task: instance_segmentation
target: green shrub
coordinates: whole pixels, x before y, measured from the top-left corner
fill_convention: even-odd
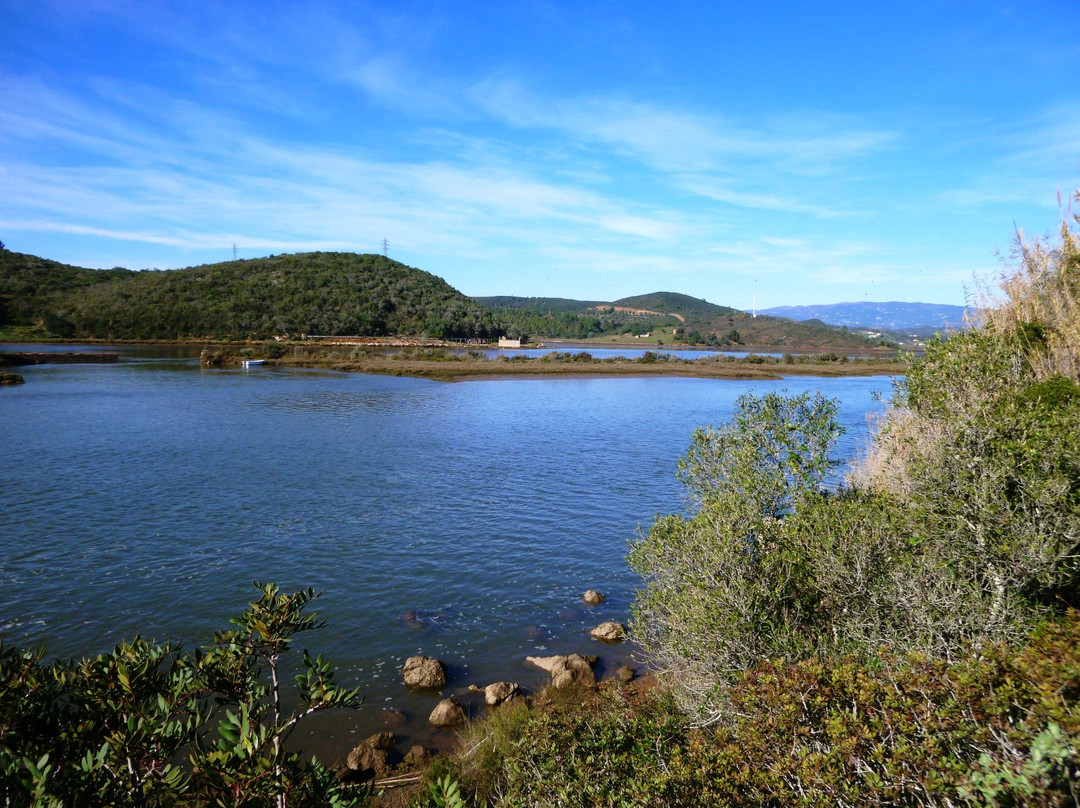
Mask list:
[[[318,595],[308,588],[285,596],[272,584],[256,584],[261,596],[234,621],[236,629],[216,633],[211,646],[188,653],[173,644],[158,645],[136,638],[94,658],[44,664],[44,651],[29,652],[0,644],[0,793],[4,806],[135,806],[238,805],[352,806],[365,794],[347,791],[319,761],[304,763],[296,753],[285,751],[283,744],[299,720],[323,709],[358,706],[359,692],[338,687],[329,664],[304,652],[295,696],[301,706],[292,715],[284,710],[279,665],[296,635],[322,627],[323,622],[303,610]]]
[[[680,462],[678,473],[696,510],[691,516],[675,515],[657,518],[650,530],[631,547],[629,564],[644,577],[645,586],[635,597],[632,632],[662,670],[672,677],[684,705],[703,719],[718,717],[723,708],[722,688],[731,677],[767,655],[813,652],[813,633],[806,630],[815,619],[815,601],[802,590],[799,570],[801,549],[789,545],[783,521],[812,498],[835,464],[827,452],[842,430],[835,420],[836,403],[818,394],[789,397],[772,393],[759,397],[747,394],[738,400],[731,424],[696,430],[690,450]]]
[[[985,645],[952,663],[918,654],[884,655],[872,665],[850,656],[836,659],[762,662],[735,678],[728,694],[734,720],[712,728],[692,728],[662,689],[627,689],[608,682],[597,691],[537,698],[536,706],[501,710],[470,728],[455,775],[478,804],[519,807],[564,805],[633,806],[894,806],[997,805],[1067,806],[1080,791],[1080,615],[1073,612],[1033,634],[1019,651],[1001,644]]]

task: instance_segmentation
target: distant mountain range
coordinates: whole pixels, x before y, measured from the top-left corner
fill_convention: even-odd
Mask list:
[[[964,327],[965,314],[973,314],[975,309],[954,305],[901,302],[852,302],[823,305],[781,306],[758,310],[758,314],[789,318],[797,321],[818,320],[829,325],[897,331],[918,331],[954,329]]]

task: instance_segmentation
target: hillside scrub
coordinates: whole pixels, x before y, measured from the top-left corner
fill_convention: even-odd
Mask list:
[[[58,337],[137,340],[146,339],[260,339],[283,334],[366,335],[424,334],[434,337],[496,337],[502,330],[489,311],[437,277],[379,255],[327,252],[306,253],[220,263],[176,270],[101,271],[71,267],[17,253],[0,250],[0,325],[39,325]]]

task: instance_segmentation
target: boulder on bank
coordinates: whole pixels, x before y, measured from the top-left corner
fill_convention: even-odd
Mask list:
[[[592,589],[588,589],[583,596],[583,600],[590,605],[598,605],[606,600],[606,596]]]
[[[613,621],[609,621],[599,625],[590,632],[593,639],[611,643],[623,641],[626,636],[626,628],[623,624]]]
[[[402,768],[411,769],[420,768],[426,765],[431,759],[431,754],[422,745],[413,745],[405,756],[402,762]]]
[[[484,687],[485,703],[489,706],[498,706],[518,695],[520,691],[518,683],[508,682],[497,682]]]
[[[527,657],[526,661],[549,672],[552,678],[552,685],[557,689],[561,689],[575,685],[595,685],[595,676],[592,669],[593,663],[590,659],[576,654],[542,657]]]
[[[449,727],[464,724],[468,718],[464,709],[454,696],[441,700],[429,716],[429,723],[438,727]]]
[[[404,682],[409,687],[420,689],[442,689],[446,684],[446,676],[445,667],[442,662],[436,659],[422,656],[409,657],[404,664],[403,673]]]
[[[356,773],[363,779],[368,779],[387,776],[392,770],[389,761],[389,754],[396,742],[395,736],[389,732],[379,732],[366,739],[362,742],[349,753],[346,762],[348,769]]]

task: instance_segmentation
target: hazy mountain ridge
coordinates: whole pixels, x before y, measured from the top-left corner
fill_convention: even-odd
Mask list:
[[[968,307],[953,305],[895,301],[891,302],[854,302],[831,304],[796,306],[780,306],[759,310],[758,314],[790,318],[797,321],[816,319],[828,325],[901,331],[917,331],[931,329],[961,328],[964,324],[966,314],[973,314],[975,310]]]

